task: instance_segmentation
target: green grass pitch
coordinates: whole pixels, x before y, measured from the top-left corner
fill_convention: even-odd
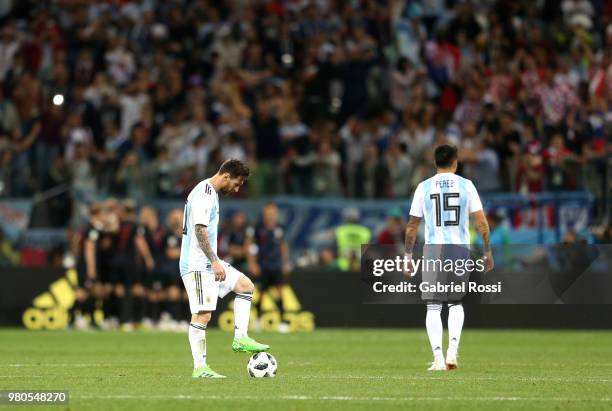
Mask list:
[[[208,361],[215,369],[229,377],[225,380],[195,380],[191,379],[191,359],[186,334],[151,332],[39,332],[16,330],[0,330],[0,389],[45,389],[70,390],[69,406],[36,406],[32,409],[109,410],[215,410],[220,409],[255,410],[410,409],[445,410],[561,410],[580,409],[587,410],[612,409],[612,331],[518,331],[464,330],[459,370],[452,372],[426,372],[431,355],[424,329],[394,330],[362,329],[323,329],[312,333],[274,334],[252,334],[255,338],[271,345],[279,364],[277,377],[272,379],[255,379],[248,377],[246,369],[248,355],[230,352],[232,335],[216,330],[208,330]]]

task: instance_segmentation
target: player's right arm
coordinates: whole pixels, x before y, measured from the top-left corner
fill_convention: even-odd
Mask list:
[[[419,226],[423,215],[423,196],[422,185],[419,184],[414,194],[409,214],[410,214],[410,218],[407,224],[405,232],[405,250],[406,256],[410,259],[412,259],[414,244],[415,244]],[[405,271],[405,275],[410,276],[414,275],[412,264],[409,264],[409,270]]]
[[[91,281],[95,280],[97,276],[96,263],[96,241],[98,240],[99,234],[97,230],[92,229],[87,233],[87,237],[84,242],[84,255],[86,266],[86,271],[87,279]]]

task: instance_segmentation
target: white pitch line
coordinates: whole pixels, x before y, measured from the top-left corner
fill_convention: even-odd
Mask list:
[[[48,376],[38,375],[26,375],[22,376],[6,375],[0,375],[0,378],[8,378],[12,379],[17,378],[48,378]]]
[[[431,380],[456,381],[508,381],[531,382],[547,382],[570,383],[612,383],[612,379],[587,377],[583,378],[577,377],[573,378],[553,377],[523,377],[519,376],[497,377],[461,376],[456,372],[444,377],[439,377],[427,375],[403,376],[399,375],[387,376],[345,375],[296,376],[287,377],[291,379],[306,379],[311,380],[315,379],[352,380]],[[78,364],[7,364],[3,366],[14,367],[38,367],[43,369],[47,367],[68,367],[84,368],[107,367],[141,367],[150,366],[150,364]],[[183,378],[187,375],[163,375],[157,377],[159,378]],[[88,378],[82,376],[78,378]],[[107,377],[113,377],[112,375]]]
[[[87,367],[110,366],[150,366],[150,363],[145,364],[133,363],[135,364],[103,363],[50,363],[46,364],[38,363],[8,363],[6,364],[0,364],[0,367],[27,367],[50,366],[73,367]],[[508,363],[506,362],[493,364],[489,363],[471,362],[472,367],[481,365],[486,367],[497,366],[509,367],[510,366],[533,366],[533,364],[513,363]],[[612,363],[581,363],[580,366],[585,367],[605,367],[607,368],[612,367]],[[314,363],[308,362],[298,362],[290,361],[284,364],[291,365],[295,365],[304,366],[311,365]],[[568,364],[554,363],[546,363],[547,366],[554,366],[556,367],[565,366]]]
[[[523,401],[546,402],[576,402],[580,401],[603,402],[611,402],[612,398],[607,397],[597,398],[564,398],[542,397],[506,397],[502,396],[478,397],[460,397],[456,396],[448,397],[382,397],[378,396],[370,397],[338,396],[285,395],[277,396],[234,396],[230,398],[226,396],[210,395],[202,396],[186,395],[84,395],[71,395],[70,400],[221,400],[225,401],[246,400],[261,400],[292,401],[386,401],[391,402],[428,401],[481,401],[485,402],[504,401]]]
[[[143,367],[152,365],[150,364],[138,364],[100,363],[57,363],[21,364],[18,363],[14,364],[0,364],[0,367],[12,367],[16,368],[29,367],[63,367],[67,368],[72,367],[76,368],[101,367]],[[159,366],[163,366],[165,364],[158,364]],[[172,364],[166,364],[170,366]]]
[[[431,380],[454,381],[506,381],[510,380],[528,382],[556,382],[567,383],[571,382],[576,383],[584,382],[601,383],[612,383],[612,379],[596,378],[581,378],[577,377],[573,378],[551,377],[523,377],[519,376],[497,377],[481,377],[475,376],[473,377],[456,375],[460,372],[445,373],[446,377],[438,377],[425,375],[423,376],[360,376],[342,376],[338,375],[334,376],[292,376],[291,379],[345,379],[349,380],[353,379],[374,380]]]

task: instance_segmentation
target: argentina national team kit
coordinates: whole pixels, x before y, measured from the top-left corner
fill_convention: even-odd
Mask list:
[[[439,173],[420,183],[416,188],[409,215],[425,219],[424,235],[425,243],[423,251],[422,281],[431,285],[436,284],[460,284],[469,280],[469,272],[461,275],[441,269],[432,262],[463,259],[468,259],[470,254],[470,233],[469,229],[470,219],[470,214],[482,210],[482,205],[474,184],[469,180],[453,173]],[[461,292],[428,292],[422,292],[422,299],[428,301],[459,301],[465,294]]]
[[[220,282],[215,280],[210,261],[199,246],[195,233],[195,226],[198,224],[206,226],[209,242],[213,252],[217,254],[217,239],[219,219],[219,200],[218,195],[208,179],[199,183],[188,195],[184,210],[183,240],[181,245],[180,264],[180,273],[189,298],[190,309],[192,313],[215,310],[218,298],[223,298],[231,291],[242,273],[226,262],[222,260],[226,275],[226,279]]]

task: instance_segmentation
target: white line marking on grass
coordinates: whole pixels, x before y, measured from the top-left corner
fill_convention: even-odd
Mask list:
[[[200,396],[192,395],[78,395],[72,395],[71,400],[181,400],[221,400],[225,401],[248,400],[304,401],[381,401],[398,402],[421,401],[481,401],[485,402],[522,401],[547,402],[576,402],[580,401],[601,402],[611,402],[612,398],[605,397],[599,398],[565,398],[543,397],[514,397],[494,396],[462,397],[458,396],[440,397],[382,397],[378,396],[370,397],[338,396],[285,395],[275,396],[233,396],[229,399],[227,396],[207,395]]]
[[[144,364],[137,363],[129,364],[110,363],[53,363],[43,364],[47,366],[78,367],[116,366],[122,365],[133,366],[145,366],[150,365],[150,363]],[[502,363],[471,362],[470,365],[472,369],[481,365],[488,368],[500,366],[518,366],[533,367],[533,364],[511,363],[506,362]],[[41,365],[44,363],[9,363],[5,364],[0,364],[0,367],[32,367]],[[580,367],[605,367],[607,368],[612,367],[612,363],[580,363]],[[309,366],[315,364],[311,362],[305,362],[289,361],[285,364],[290,365]],[[547,366],[552,366],[559,367],[568,365],[567,363],[563,364],[559,363],[546,363]],[[429,365],[429,363],[424,363],[425,365]]]
[[[582,383],[612,383],[612,379],[598,378],[587,378],[573,377],[569,378],[557,377],[526,377],[516,376],[494,377],[464,376],[458,375],[458,372],[446,373],[447,377],[438,377],[425,375],[405,376],[396,375],[390,376],[379,376],[351,375],[343,376],[339,375],[317,376],[292,376],[291,379],[344,379],[349,380],[353,379],[360,380],[430,380],[457,381],[503,381],[538,382]]]
[[[356,375],[330,375],[308,376],[290,376],[289,379],[301,379],[314,380],[318,379],[345,380],[429,380],[456,381],[506,381],[529,382],[579,383],[588,383],[599,384],[612,383],[612,379],[587,377],[586,378],[576,377],[556,377],[542,376],[544,377],[532,376],[527,377],[519,376],[477,376],[461,375],[460,372],[449,373],[444,376],[416,375],[402,375],[380,376]],[[19,364],[5,364],[0,366],[15,367],[37,367],[43,369],[51,367],[80,368],[113,367],[123,368],[126,367],[137,367],[139,368],[151,366],[151,364],[124,364],[106,363],[102,364],[98,363],[61,363],[39,364]],[[185,376],[175,375],[161,375],[157,378],[182,378]],[[163,364],[156,364],[156,367],[163,367]],[[424,370],[422,374],[427,374]],[[6,377],[0,376],[1,379]]]
[[[12,379],[19,378],[46,378],[49,376],[35,375],[25,375],[21,376],[7,375],[0,375],[0,378],[8,378]]]
[[[115,363],[45,363],[25,364],[21,364],[17,363],[15,364],[0,364],[0,367],[12,367],[16,368],[27,367],[63,367],[67,368],[72,367],[76,368],[101,367],[142,367],[151,366],[151,363],[145,364]],[[159,363],[155,365],[162,366],[166,364],[161,363],[160,365]]]

